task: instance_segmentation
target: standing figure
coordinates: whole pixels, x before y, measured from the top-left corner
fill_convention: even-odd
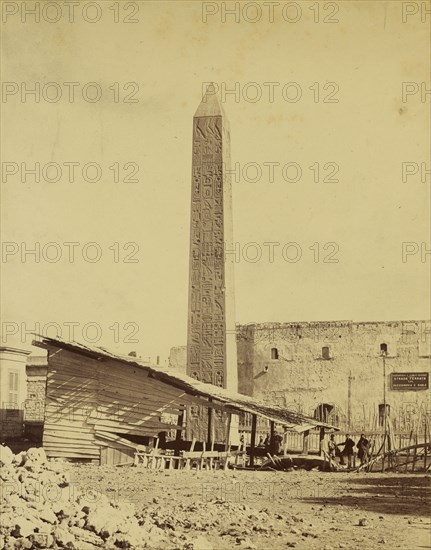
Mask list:
[[[348,469],[352,468],[353,462],[354,451],[355,443],[353,439],[351,438],[349,434],[346,434],[346,438],[345,442],[339,444],[340,446],[344,446],[344,448],[341,454],[341,457],[340,464],[345,464],[344,457],[347,457],[348,463]]]
[[[271,449],[273,454],[276,455],[281,454],[283,438],[281,434],[280,433],[276,431],[273,436],[273,440],[271,443]]]
[[[358,456],[361,462],[361,465],[365,464],[369,459],[369,446],[370,444],[368,439],[366,439],[364,434],[361,434],[360,438],[356,446],[358,449]]]
[[[335,436],[336,435],[332,434],[330,435],[330,439],[328,442],[328,451],[329,457],[333,460],[335,460],[337,453],[338,447],[336,442],[335,441]]]
[[[269,433],[267,433],[265,438],[264,443],[265,451],[266,453],[270,451],[270,437]]]

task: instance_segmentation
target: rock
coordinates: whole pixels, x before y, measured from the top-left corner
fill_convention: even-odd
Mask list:
[[[34,533],[31,537],[32,542],[33,540],[33,545],[37,548],[49,548],[53,546],[54,540],[52,536],[52,535],[44,533]]]
[[[4,445],[0,445],[0,466],[10,466],[12,463],[14,456],[10,448]]]
[[[69,531],[59,526],[55,528],[53,535],[56,542],[62,547],[72,549],[77,548],[75,545],[76,540],[74,535]]]
[[[23,465],[25,458],[25,452],[23,451],[15,455],[14,456],[13,463],[17,466],[19,467]]]
[[[358,525],[361,526],[367,526],[368,524],[368,520],[365,518],[361,518],[360,520],[359,518]]]
[[[29,550],[33,548],[33,546],[32,541],[26,538],[20,537],[22,538],[17,538],[14,543],[15,545],[15,549],[19,550],[23,549],[24,550]]]
[[[25,538],[34,533],[35,529],[38,526],[33,523],[27,519],[23,517],[16,517],[15,520],[15,528],[11,531],[12,536],[17,537],[23,537]]]
[[[40,511],[39,515],[40,519],[41,519],[46,522],[52,524],[56,524],[57,522],[57,518],[55,514],[52,510],[52,509],[47,506],[46,506]]]
[[[301,535],[304,537],[317,538],[318,538],[318,535],[314,533],[307,531],[302,531]]]
[[[34,463],[42,464],[46,464],[47,463],[47,459],[46,454],[43,448],[39,447],[40,448],[30,448],[25,454],[25,465],[27,462],[27,460],[31,460]]]

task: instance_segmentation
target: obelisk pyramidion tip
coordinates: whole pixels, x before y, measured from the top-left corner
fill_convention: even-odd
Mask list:
[[[225,113],[219,97],[218,98],[217,90],[218,86],[213,83],[211,83],[207,86],[205,94],[194,116],[195,118],[200,117],[222,116],[225,117]]]

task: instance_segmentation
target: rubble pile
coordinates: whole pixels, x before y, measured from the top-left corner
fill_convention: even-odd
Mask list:
[[[281,528],[271,521],[266,510],[258,511],[242,504],[228,502],[222,499],[211,499],[202,506],[178,503],[168,510],[155,499],[137,513],[134,503],[110,498],[99,491],[78,489],[70,482],[69,471],[74,467],[60,460],[48,460],[43,449],[33,448],[15,455],[8,447],[0,446],[0,476],[1,486],[0,523],[0,550],[12,550],[42,548],[64,548],[72,550],[134,548],[185,550],[213,550],[214,546],[208,538],[208,532],[215,532],[224,539],[244,548],[255,548],[250,539],[249,534],[267,535]]]
[[[43,548],[91,549],[98,548],[166,548],[167,539],[162,529],[153,523],[138,521],[133,503],[110,501],[106,495],[98,494],[94,499],[88,491],[84,494],[74,494],[67,471],[67,465],[61,461],[48,461],[42,448],[32,448],[27,451],[14,455],[8,447],[0,446],[0,479],[1,483],[0,532],[0,550]]]

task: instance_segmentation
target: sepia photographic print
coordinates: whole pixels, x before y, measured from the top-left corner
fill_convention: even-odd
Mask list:
[[[394,0],[201,1],[197,0],[1,0],[1,144],[0,550],[40,549],[267,550],[381,550],[431,549],[430,485],[431,449],[430,33],[431,2]]]

